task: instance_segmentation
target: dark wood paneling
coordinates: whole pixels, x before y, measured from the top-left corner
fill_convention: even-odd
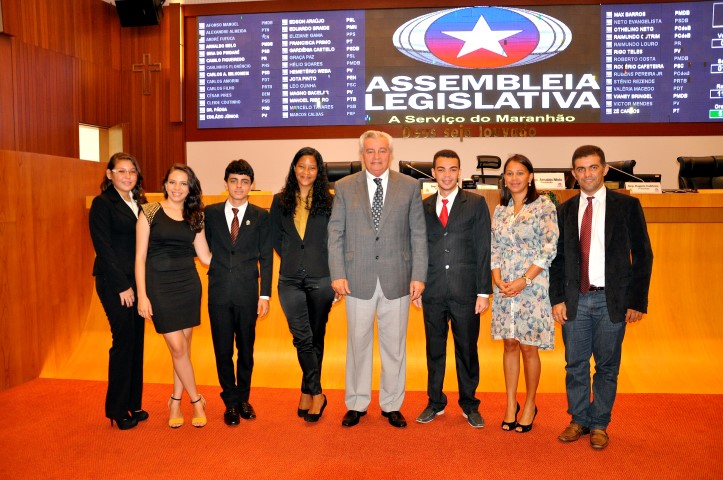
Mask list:
[[[123,78],[123,117],[128,119],[129,151],[135,155],[141,163],[143,171],[145,188],[149,191],[159,191],[162,178],[167,168],[173,163],[185,163],[185,133],[183,124],[172,123],[170,119],[170,55],[169,46],[170,22],[162,22],[160,26],[129,28],[121,29],[122,72]],[[143,64],[143,54],[150,54],[150,63],[162,63],[160,72],[150,74],[150,95],[143,95],[143,73],[131,71],[133,64]]]
[[[14,150],[16,148],[15,143],[15,112],[13,92],[13,75],[12,42],[11,38],[0,34],[0,149]]]
[[[78,60],[72,57],[23,43],[14,41],[15,69],[16,124],[18,133],[17,150],[71,157],[77,156],[78,148],[78,91]]]
[[[88,211],[85,206],[85,196],[97,194],[105,165],[68,158],[0,150],[0,178],[8,179],[0,193],[0,337],[0,390],[14,386],[37,377],[46,362],[62,363],[68,359],[86,321],[93,285],[92,269],[93,253],[88,231]]]

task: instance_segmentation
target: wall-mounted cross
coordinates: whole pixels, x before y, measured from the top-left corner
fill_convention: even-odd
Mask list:
[[[151,73],[161,71],[161,63],[150,63],[151,53],[143,53],[143,63],[139,64],[132,64],[132,72],[143,72],[142,83],[142,95],[151,95],[150,88]]]

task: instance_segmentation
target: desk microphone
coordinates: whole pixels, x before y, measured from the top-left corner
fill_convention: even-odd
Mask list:
[[[621,173],[634,179],[638,181],[639,182],[641,182],[646,183],[644,182],[646,181],[641,178],[629,173],[624,171],[624,170],[617,168],[609,164],[606,165],[611,169]]]
[[[412,166],[410,161],[410,163],[407,166],[412,170],[423,175],[428,178],[432,179],[436,181],[433,176],[430,175],[425,172],[418,169]]]

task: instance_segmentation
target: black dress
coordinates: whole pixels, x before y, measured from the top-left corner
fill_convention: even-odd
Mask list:
[[[200,324],[201,284],[194,261],[195,253],[193,242],[196,235],[185,220],[177,221],[167,216],[159,203],[143,205],[143,209],[150,226],[150,236],[146,264],[146,288],[153,312],[152,320],[157,333],[167,333],[197,326]]]

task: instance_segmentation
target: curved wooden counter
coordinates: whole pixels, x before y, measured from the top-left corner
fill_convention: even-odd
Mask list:
[[[629,326],[623,350],[624,358],[619,380],[619,392],[723,393],[723,361],[718,353],[723,347],[723,323],[718,320],[723,302],[721,295],[723,291],[723,193],[711,191],[692,194],[638,195],[645,211],[655,257],[650,296],[650,309],[643,321]],[[300,371],[285,319],[277,299],[275,278],[270,315],[258,321],[253,386],[297,388],[300,381]],[[57,368],[58,362],[48,362],[41,376],[105,380],[110,336],[106,320],[97,297],[93,295],[86,326],[79,344],[66,363]],[[322,379],[325,388],[343,389],[346,337],[344,302],[333,307],[329,322]],[[480,391],[503,391],[502,344],[490,340],[490,312],[482,316],[479,344],[481,370]],[[411,306],[409,319],[407,389],[426,390],[426,373],[424,331],[421,310]],[[217,384],[213,351],[204,294],[201,325],[194,333],[193,358],[199,384]],[[145,376],[146,382],[170,383],[171,378],[171,361],[166,346],[149,322],[147,326]],[[555,351],[541,353],[543,364],[540,392],[564,392],[564,349],[558,327]],[[454,357],[451,342],[449,346],[445,390],[456,391]],[[255,191],[250,201],[266,208],[270,207],[271,193]],[[477,191],[486,197],[492,211],[498,200],[498,191]],[[375,357],[374,388],[378,389],[380,358]],[[577,192],[571,191],[556,191],[557,200],[563,201]],[[206,204],[224,200],[225,196],[206,196]],[[206,291],[206,269],[199,265],[199,272]]]

